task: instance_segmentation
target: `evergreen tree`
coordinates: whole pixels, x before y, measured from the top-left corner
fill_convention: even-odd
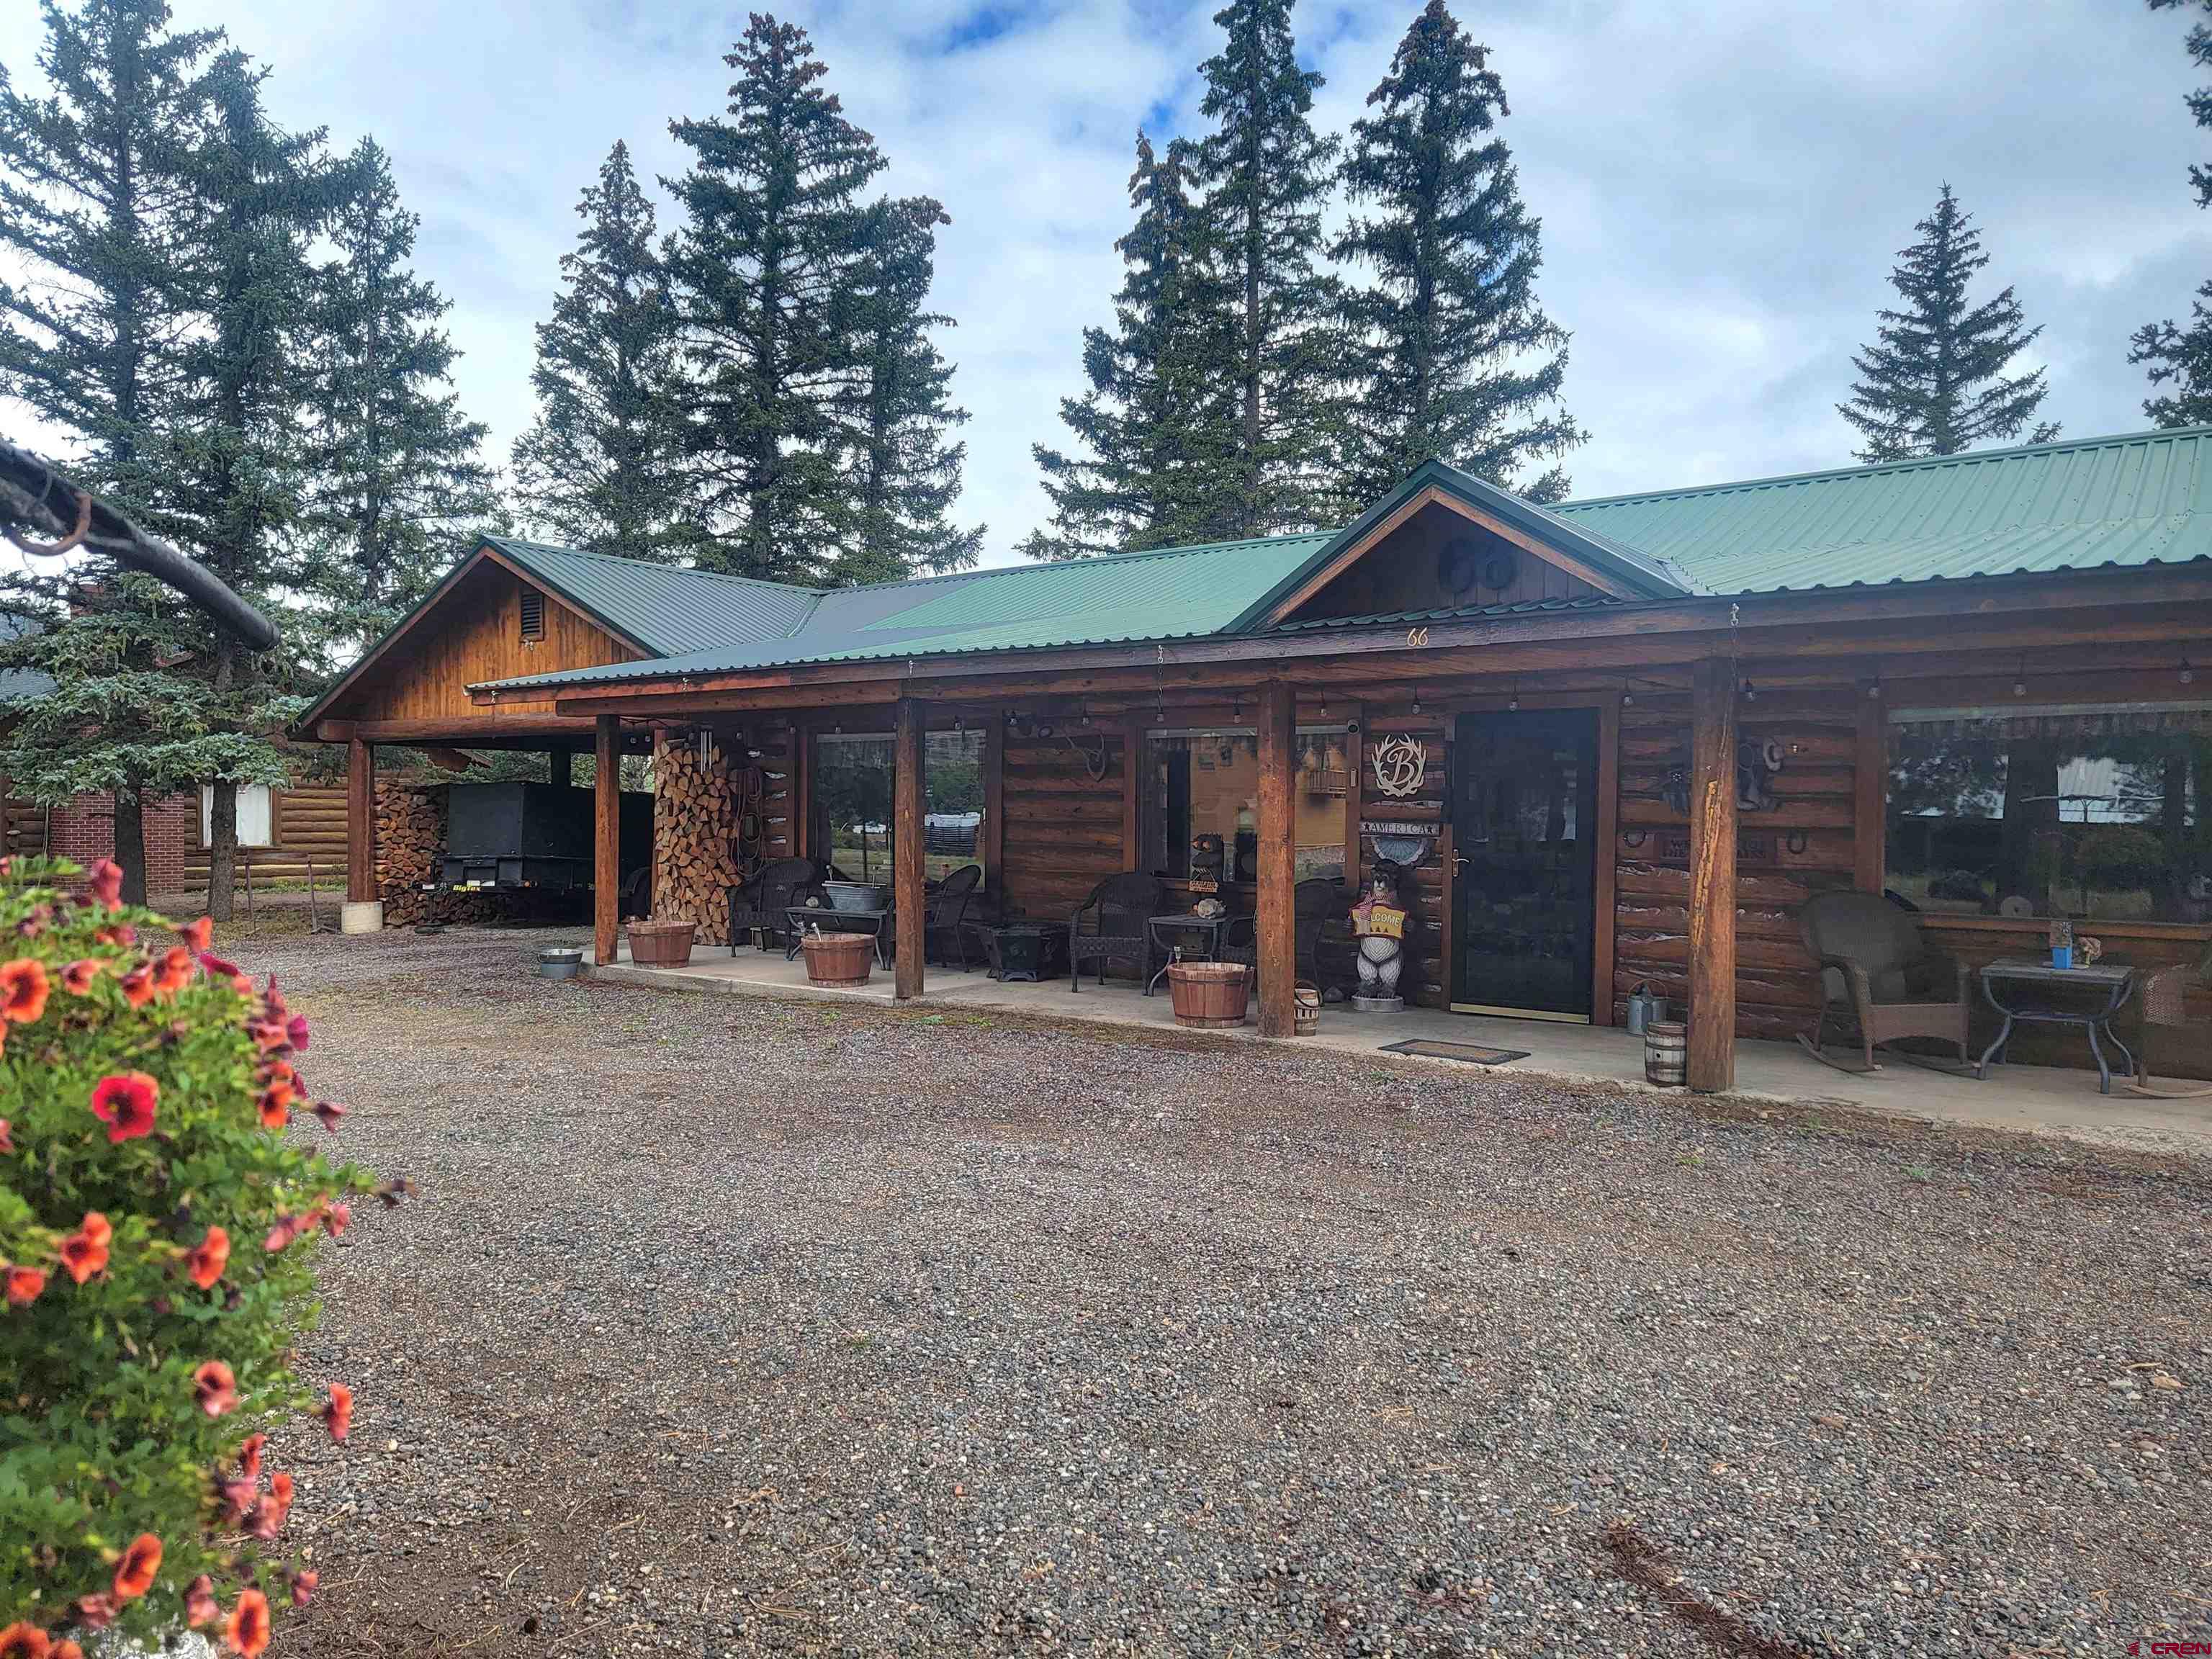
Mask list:
[[[961,489],[966,444],[948,440],[951,428],[968,421],[968,412],[950,402],[951,366],[937,349],[930,331],[952,325],[952,319],[925,309],[934,274],[935,227],[950,222],[941,204],[930,198],[893,198],[872,204],[863,234],[859,283],[848,307],[861,370],[850,400],[848,452],[854,507],[848,543],[830,579],[840,584],[899,579],[920,572],[939,572],[971,567],[980,550],[984,528],[961,529],[951,524],[949,512]]]
[[[475,525],[495,509],[490,473],[477,457],[485,427],[464,418],[450,380],[458,353],[441,324],[451,303],[410,269],[420,219],[402,207],[386,152],[365,137],[338,172],[343,191],[329,234],[335,254],[315,273],[311,414],[312,532],[323,540],[325,609],[318,623],[334,644],[356,649],[380,636],[433,586]]]
[[[183,255],[195,214],[190,153],[204,138],[210,106],[209,58],[222,40],[220,31],[170,32],[167,0],[89,0],[72,12],[44,0],[45,41],[39,58],[52,91],[40,100],[19,94],[0,66],[0,246],[25,273],[19,287],[0,283],[0,385],[64,437],[72,472],[142,516],[161,501],[161,434],[174,416],[181,354],[195,319]],[[79,572],[37,574],[17,585],[28,608],[43,617],[45,633],[19,647],[64,678],[52,708],[70,718],[46,721],[19,708],[5,765],[18,790],[51,802],[83,787],[112,790],[114,846],[131,902],[144,900],[143,800],[197,778],[176,774],[137,742],[167,728],[137,702],[161,660],[169,618],[144,582],[116,580],[111,562],[95,557]],[[82,686],[64,677],[79,672],[96,677]]]
[[[617,142],[599,169],[598,183],[584,191],[576,210],[586,223],[574,250],[561,258],[564,289],[550,320],[538,325],[537,419],[514,447],[514,489],[523,514],[536,532],[588,550],[654,559],[674,559],[695,552],[698,538],[684,472],[684,417],[678,377],[677,318],[665,270],[655,246],[655,210],[636,179],[625,143]]]
[[[1160,156],[1140,130],[1129,191],[1136,222],[1116,244],[1126,266],[1112,329],[1085,328],[1082,362],[1090,386],[1080,398],[1062,398],[1060,417],[1083,447],[1075,456],[1038,444],[1031,447],[1054,509],[1051,532],[1034,532],[1019,550],[1032,558],[1060,559],[1206,541],[1229,534],[1218,485],[1237,445],[1234,387],[1215,371],[1233,349],[1227,311],[1198,240],[1199,228],[1189,191],[1190,149],[1178,139]]]
[[[1877,342],[1853,358],[1859,375],[1850,400],[1837,407],[1866,441],[1856,459],[1869,464],[1961,452],[1984,440],[2016,438],[2047,394],[2042,369],[2008,376],[2012,360],[2039,336],[2042,327],[2024,328],[2022,313],[2010,286],[1978,305],[1969,304],[1966,289],[1974,275],[1990,263],[1977,231],[1946,182],[1933,213],[1916,226],[1922,240],[1901,252],[1891,279],[1906,308],[1881,311]],[[2027,441],[2045,442],[2059,434],[2055,423],[2038,425]]]
[[[1228,34],[1224,50],[1201,66],[1208,88],[1200,109],[1216,125],[1197,149],[1194,173],[1203,188],[1204,240],[1227,292],[1231,349],[1217,371],[1235,387],[1239,406],[1236,449],[1219,487],[1231,535],[1255,536],[1315,526],[1336,516],[1334,459],[1346,364],[1341,337],[1328,323],[1337,310],[1336,283],[1315,264],[1322,249],[1321,220],[1337,144],[1314,131],[1310,111],[1323,77],[1297,66],[1290,19],[1292,0],[1233,0],[1214,17]]]
[[[1341,182],[1351,204],[1374,205],[1372,216],[1354,215],[1333,249],[1337,258],[1370,268],[1374,285],[1346,291],[1344,316],[1358,351],[1359,393],[1347,408],[1345,487],[1354,501],[1373,501],[1425,460],[1437,457],[1537,501],[1563,499],[1568,482],[1557,458],[1585,438],[1559,404],[1568,337],[1543,313],[1534,289],[1540,263],[1540,222],[1528,213],[1498,120],[1509,112],[1501,78],[1487,64],[1487,49],[1466,37],[1441,0],[1431,0],[1396,49],[1389,73],[1366,100],[1372,114],[1356,122]],[[1530,479],[1525,469],[1552,462]]]
[[[2171,319],[2142,325],[2131,338],[2129,362],[2146,366],[2152,386],[2167,390],[2144,401],[2145,414],[2161,428],[2212,423],[2212,280],[2197,289],[2187,326],[2178,326]],[[2185,43],[2191,61],[2200,69],[2212,69],[2212,28],[2201,20],[2193,25]],[[2199,88],[2186,100],[2197,125],[2212,129],[2212,88]],[[2200,208],[2212,206],[2212,167],[2192,163],[2189,173]],[[2190,6],[2212,15],[2212,0],[2148,0],[2153,11]]]
[[[854,518],[848,475],[842,464],[839,407],[854,385],[855,352],[846,327],[866,210],[860,194],[886,164],[869,135],[847,120],[804,30],[756,13],[726,63],[738,72],[726,119],[677,120],[671,131],[693,153],[693,169],[673,185],[689,216],[668,256],[690,362],[692,416],[687,447],[695,459],[714,540],[701,550],[702,564],[762,579],[814,583],[829,574],[823,551],[848,544]]]

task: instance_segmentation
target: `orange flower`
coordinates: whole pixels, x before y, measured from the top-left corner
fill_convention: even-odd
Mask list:
[[[25,1621],[18,1621],[0,1631],[0,1659],[51,1659],[52,1644],[45,1632]]]
[[[142,965],[130,970],[122,976],[120,983],[130,1006],[134,1009],[141,1008],[152,1000],[155,991],[153,974],[149,967]]]
[[[307,1605],[319,1582],[319,1574],[315,1570],[308,1569],[295,1572],[290,1577],[290,1593],[294,1607],[303,1607]]]
[[[228,1365],[218,1360],[210,1360],[201,1364],[192,1374],[196,1396],[202,1409],[210,1417],[219,1417],[235,1408],[239,1403],[234,1373]]]
[[[256,1507],[249,1530],[257,1537],[265,1541],[274,1541],[284,1526],[294,1496],[293,1480],[287,1472],[278,1471],[271,1474],[270,1492]]]
[[[240,1478],[248,1484],[258,1484],[267,1437],[264,1433],[256,1432],[241,1443],[240,1454]]]
[[[74,1639],[64,1638],[54,1643],[49,1651],[48,1659],[86,1659],[82,1650]]]
[[[176,930],[191,951],[196,954],[206,952],[211,947],[213,934],[212,918],[204,915],[191,922],[179,926]]]
[[[113,860],[104,858],[96,862],[88,873],[87,886],[90,896],[104,908],[112,913],[121,908],[120,899],[123,880],[123,870]]]
[[[128,924],[113,924],[95,930],[94,938],[98,943],[118,948],[126,948],[134,945],[137,940],[136,929]]]
[[[290,1107],[295,1097],[295,1091],[289,1080],[279,1079],[271,1083],[258,1094],[257,1102],[262,1122],[272,1133],[282,1131],[289,1124]]]
[[[9,1120],[0,1117],[0,1154],[12,1153],[15,1150]]]
[[[241,1592],[224,1628],[225,1643],[233,1651],[248,1659],[255,1659],[267,1649],[270,1638],[270,1613],[266,1599],[260,1590],[248,1588]]]
[[[88,994],[95,981],[103,964],[95,958],[84,958],[70,963],[63,970],[63,985],[70,994],[81,996]]]
[[[58,1249],[63,1266],[76,1284],[82,1285],[91,1276],[105,1270],[108,1263],[112,1230],[104,1215],[88,1212],[79,1230],[62,1240]]]
[[[7,1270],[5,1284],[7,1300],[11,1306],[24,1307],[35,1301],[43,1291],[47,1279],[46,1272],[25,1266],[11,1266]]]
[[[157,995],[173,997],[190,982],[193,969],[193,954],[180,945],[167,951],[155,966],[155,987]]]
[[[159,1537],[150,1533],[143,1533],[132,1540],[116,1566],[112,1588],[114,1599],[118,1602],[143,1597],[152,1586],[162,1559],[163,1547]]]
[[[186,1257],[187,1272],[193,1283],[204,1290],[212,1287],[221,1277],[226,1267],[230,1249],[230,1243],[227,1231],[219,1225],[211,1225],[202,1241],[189,1252]]]
[[[352,1391],[346,1384],[334,1382],[330,1385],[329,1399],[321,1414],[330,1433],[334,1440],[342,1442],[346,1439],[349,1428],[353,1401]]]
[[[188,1626],[194,1628],[216,1622],[220,1616],[220,1609],[213,1594],[212,1579],[204,1572],[193,1580],[186,1590],[185,1607]]]
[[[149,1134],[152,1129],[160,1091],[157,1081],[147,1073],[133,1072],[106,1076],[95,1085],[91,1099],[91,1109],[96,1117],[110,1125],[108,1138],[112,1145]]]
[[[39,1019],[44,1012],[50,990],[48,977],[42,963],[34,958],[22,957],[0,964],[0,1017],[10,1023],[32,1023]]]

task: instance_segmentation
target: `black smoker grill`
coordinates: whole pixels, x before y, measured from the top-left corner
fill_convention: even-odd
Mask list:
[[[535,888],[557,891],[590,889],[593,874],[593,790],[556,785],[516,781],[449,786],[446,849],[440,884],[447,887]],[[619,863],[626,890],[632,874],[649,865],[652,849],[653,798],[649,792],[623,792],[619,797]]]

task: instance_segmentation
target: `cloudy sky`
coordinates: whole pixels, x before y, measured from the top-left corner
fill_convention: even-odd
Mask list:
[[[2051,374],[2045,412],[2077,436],[2139,428],[2143,381],[2124,362],[2128,334],[2146,319],[2179,314],[2212,269],[2212,215],[2194,209],[2185,170],[2212,145],[2189,121],[2184,19],[2130,0],[1848,0],[1835,6],[1748,0],[1456,0],[1460,20],[1493,50],[1513,106],[1505,131],[1545,235],[1544,302],[1573,337],[1568,405],[1593,436],[1570,464],[1578,496],[1849,465],[1851,435],[1832,406],[1848,387],[1850,353],[1869,336],[1893,257],[1948,179],[1983,229],[1995,283],[2015,285]],[[941,239],[938,304],[959,322],[946,343],[972,422],[963,517],[988,521],[994,563],[1046,513],[1029,445],[1060,440],[1056,400],[1078,388],[1079,329],[1103,318],[1115,284],[1133,133],[1197,131],[1198,64],[1215,49],[1214,0],[904,0],[881,5],[806,3],[783,12],[809,27],[850,117],[875,134],[890,160],[890,187],[941,198],[954,220]],[[291,125],[325,125],[341,145],[371,131],[392,151],[403,193],[423,222],[417,264],[452,300],[463,399],[504,448],[528,419],[533,324],[550,309],[578,194],[613,141],[626,140],[648,176],[682,167],[666,122],[720,108],[739,9],[667,0],[174,0],[180,24],[218,23],[273,69],[270,105]],[[1300,1],[1299,55],[1327,76],[1318,120],[1342,131],[1382,73],[1419,0]],[[31,0],[0,0],[0,62],[31,88],[40,32]]]

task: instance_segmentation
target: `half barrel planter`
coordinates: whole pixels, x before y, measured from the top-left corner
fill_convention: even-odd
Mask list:
[[[876,942],[867,934],[813,933],[803,937],[802,948],[810,983],[818,986],[845,987],[864,984],[870,979]]]
[[[627,929],[632,964],[642,967],[679,967],[688,964],[691,955],[696,923],[690,921],[631,921]]]
[[[1244,963],[1231,962],[1177,962],[1170,964],[1168,974],[1174,1017],[1178,1026],[1197,1029],[1225,1029],[1244,1024],[1249,1003],[1249,971]]]

